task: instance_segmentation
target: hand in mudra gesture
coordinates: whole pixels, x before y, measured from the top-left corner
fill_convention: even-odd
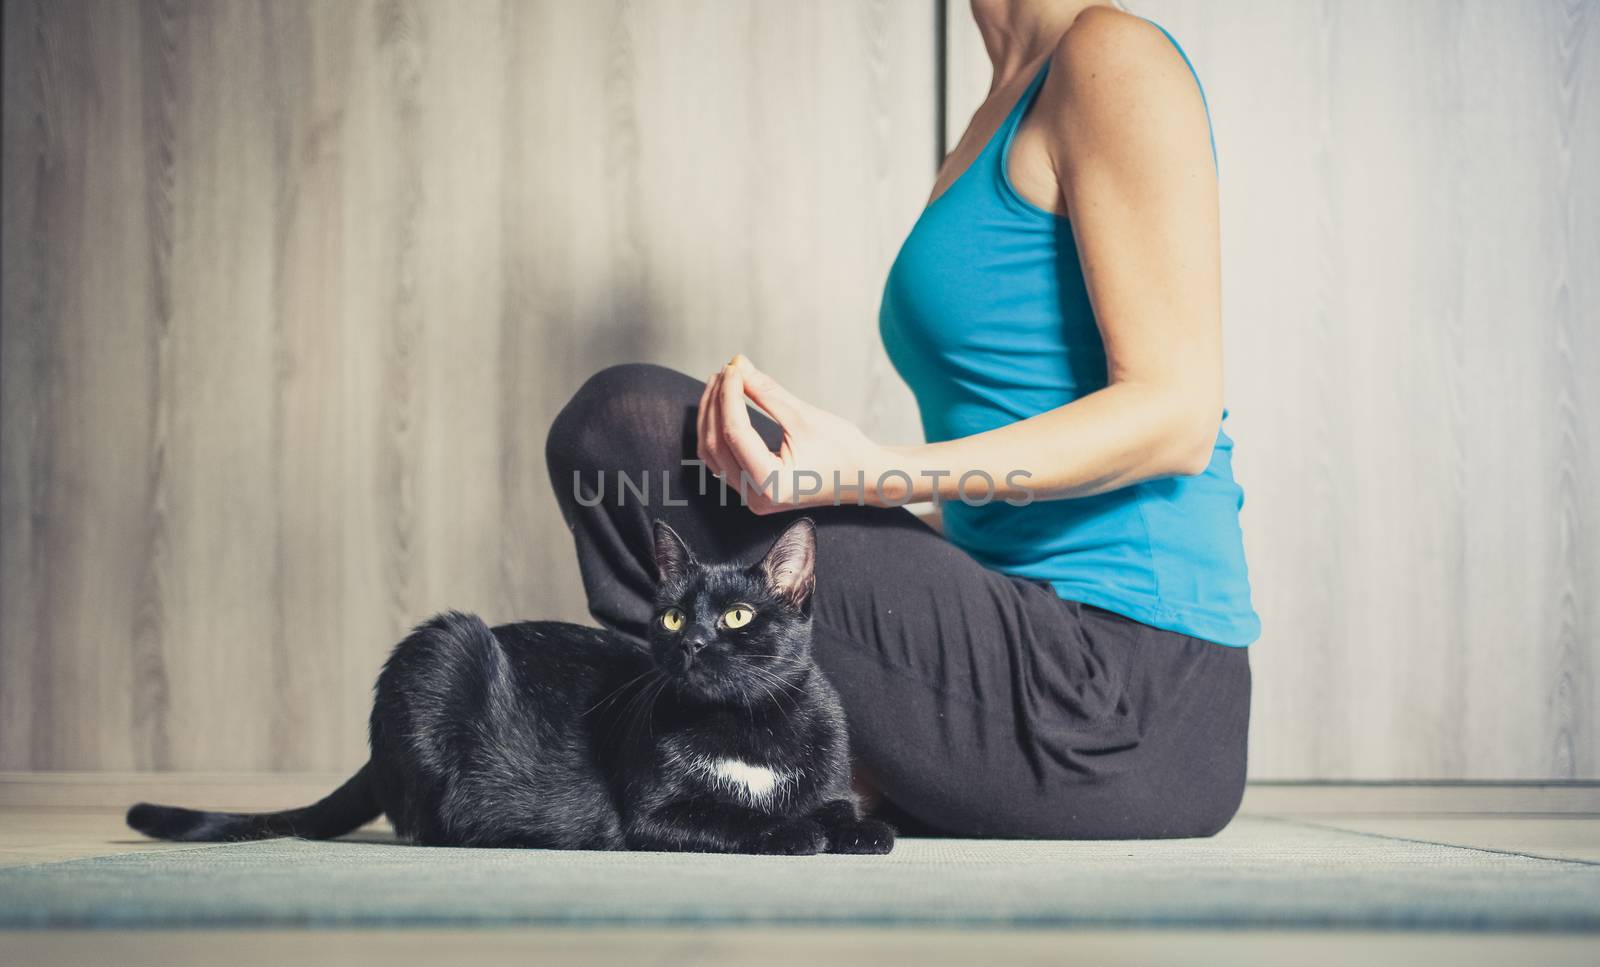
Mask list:
[[[879,504],[878,476],[894,465],[889,449],[873,442],[853,423],[798,398],[740,354],[709,380],[700,400],[697,423],[697,457],[736,494],[742,487],[744,503],[757,515],[834,504]],[[781,426],[782,440],[777,452],[772,452],[751,423],[747,404],[753,402]]]

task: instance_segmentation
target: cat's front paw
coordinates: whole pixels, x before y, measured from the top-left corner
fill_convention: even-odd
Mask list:
[[[833,829],[829,837],[828,852],[846,854],[880,855],[889,853],[893,849],[896,833],[893,827],[881,821],[873,819],[862,819],[847,823]]]
[[[750,844],[749,852],[768,855],[786,855],[790,856],[813,855],[825,850],[828,845],[828,838],[822,826],[814,820],[807,818],[800,818],[779,823],[755,837]]]

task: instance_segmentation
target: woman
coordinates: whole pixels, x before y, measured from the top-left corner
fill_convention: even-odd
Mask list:
[[[891,358],[918,398],[927,444],[881,447],[848,422],[799,399],[740,355],[705,383],[657,366],[618,366],[592,377],[556,419],[546,450],[553,481],[574,536],[592,613],[607,624],[642,636],[651,618],[650,518],[662,517],[705,554],[754,555],[802,508],[819,524],[814,653],[846,704],[862,779],[904,827],[972,836],[1133,838],[1213,835],[1233,817],[1243,792],[1250,685],[1247,648],[1260,629],[1250,601],[1222,401],[1217,189],[1207,107],[1186,57],[1161,27],[1108,6],[1079,0],[973,0],[973,10],[995,69],[991,93],[940,170],[931,199],[889,272],[879,326]],[[600,475],[673,481],[669,500],[583,499]],[[748,506],[697,484],[694,457],[731,486],[747,483]],[[923,525],[902,503],[942,501],[944,536]]]

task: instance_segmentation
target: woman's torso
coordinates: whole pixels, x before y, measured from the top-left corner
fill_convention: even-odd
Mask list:
[[[978,434],[1064,405],[1107,384],[1106,360],[1068,219],[1035,202],[1045,181],[1040,145],[1029,135],[1028,153],[1013,157],[1011,148],[1048,71],[1048,60],[1040,64],[990,138],[954,151],[932,200],[914,225],[889,273],[880,312],[880,332],[890,358],[917,398],[926,438],[931,442]],[[1126,615],[1144,623],[1229,645],[1247,645],[1259,635],[1259,620],[1252,608],[1238,516],[1244,498],[1231,473],[1232,440],[1219,430],[1209,466],[1198,476],[1157,479],[1091,497],[1034,502],[1029,505],[946,503],[944,513],[945,536],[989,568],[1050,583],[1061,596]],[[988,127],[997,112],[991,104],[974,118],[974,127]],[[1023,174],[1026,197],[1011,174]]]

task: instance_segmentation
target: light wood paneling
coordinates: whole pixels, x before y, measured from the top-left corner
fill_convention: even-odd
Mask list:
[[[933,17],[927,3],[453,2],[9,0],[5,3],[3,417],[0,423],[0,769],[338,770],[361,761],[370,685],[386,649],[412,622],[449,605],[491,617],[584,617],[571,544],[548,489],[542,443],[553,413],[592,370],[641,358],[705,374],[740,350],[884,436],[909,440],[917,424],[873,336],[880,281],[926,190],[935,138]]]
[[[1598,778],[1600,762],[1600,336],[1600,4],[1563,0],[1510,4],[1481,0],[1275,2],[1150,0],[1129,5],[1173,31],[1193,59],[1209,94],[1221,160],[1228,392],[1253,589],[1266,630],[1252,657],[1256,680],[1251,772],[1256,778]],[[964,9],[949,12],[952,49],[949,144],[987,88],[981,43]]]

